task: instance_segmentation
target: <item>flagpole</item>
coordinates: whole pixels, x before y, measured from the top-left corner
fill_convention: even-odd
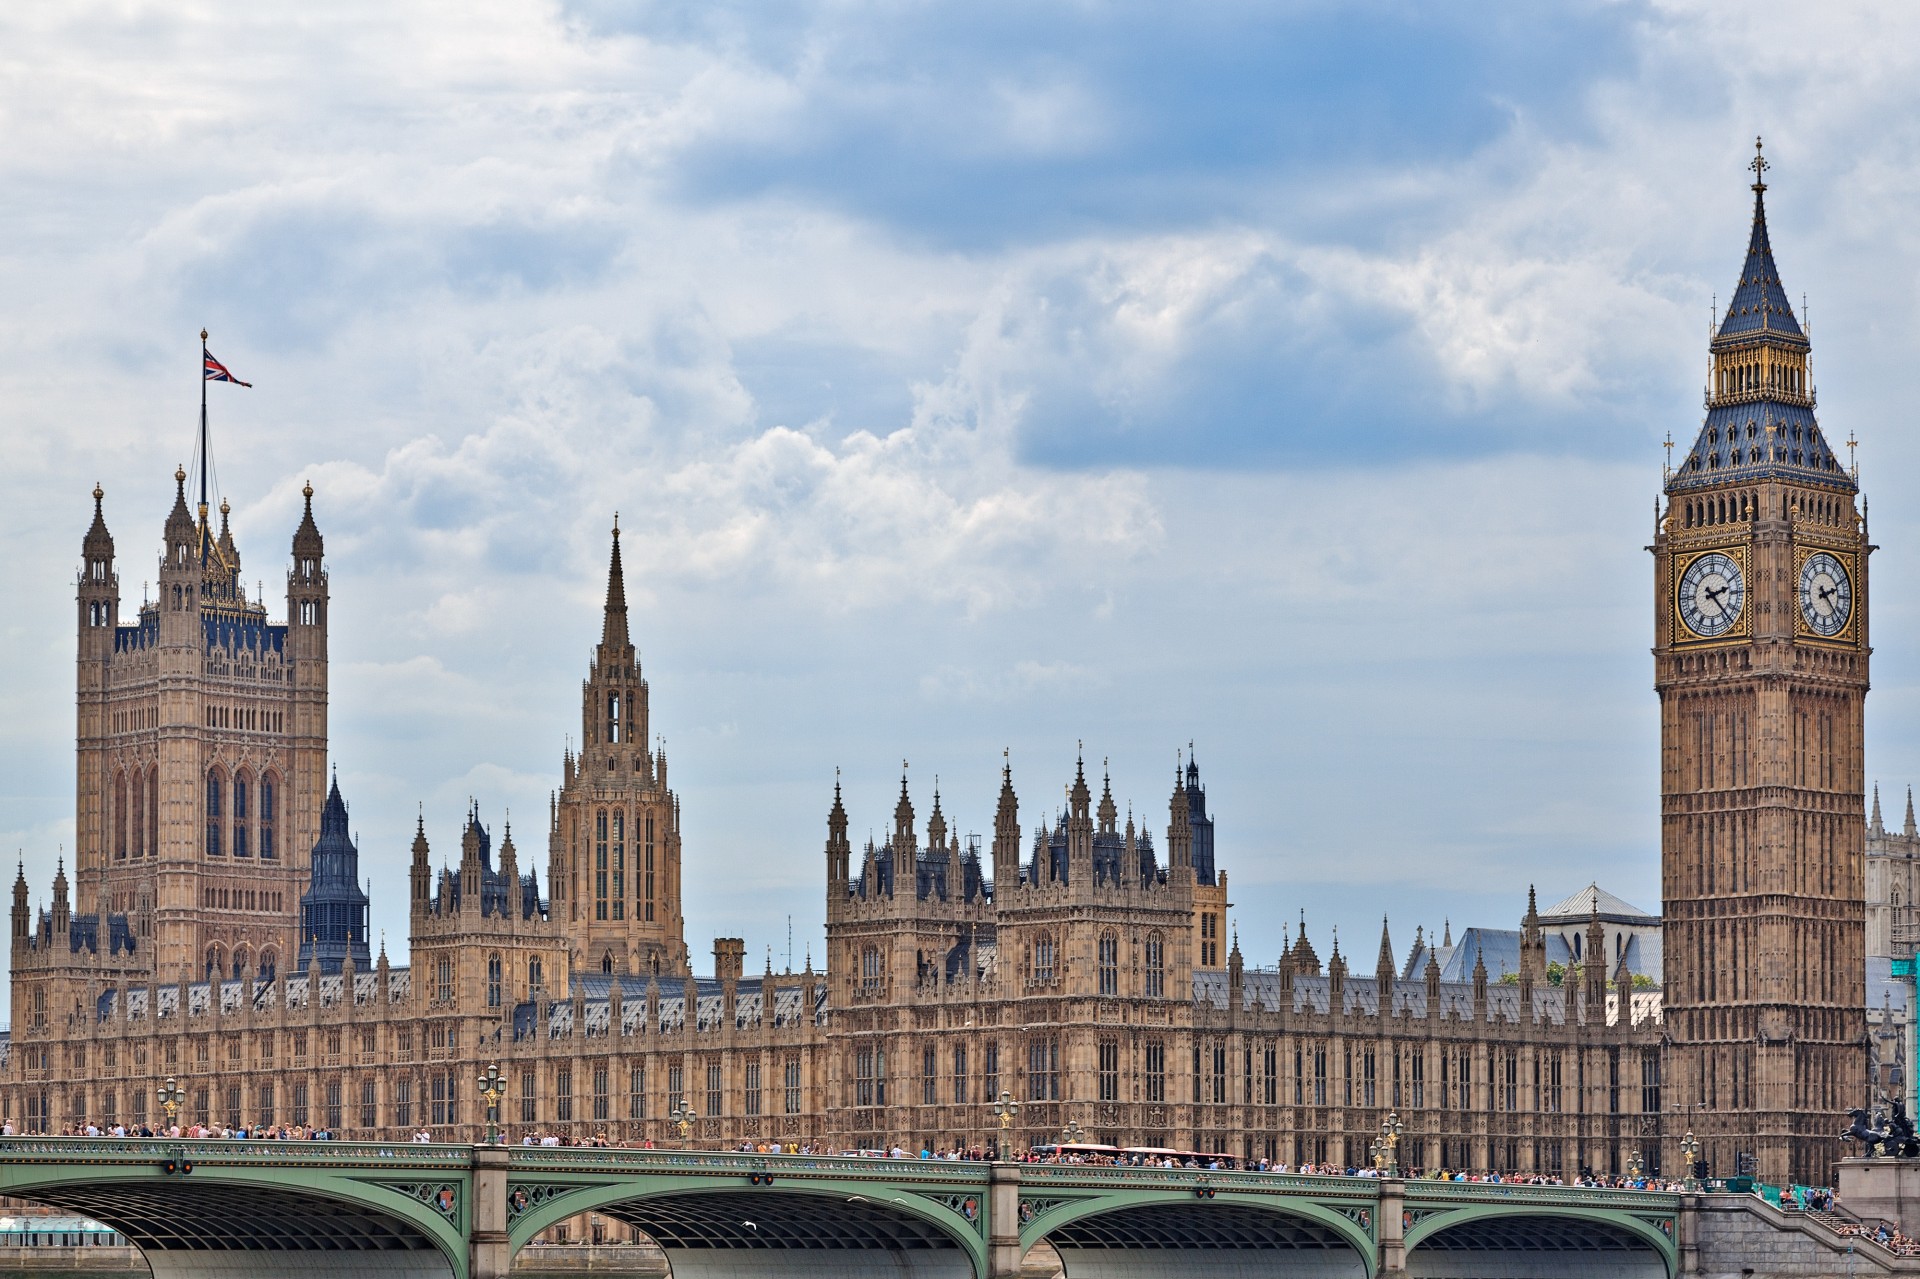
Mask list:
[[[200,432],[200,480],[198,505],[200,521],[200,556],[203,571],[207,560],[208,478],[208,421],[206,379],[206,362],[210,353],[207,347],[208,331],[203,328],[200,335],[203,346],[202,377],[202,398]]]

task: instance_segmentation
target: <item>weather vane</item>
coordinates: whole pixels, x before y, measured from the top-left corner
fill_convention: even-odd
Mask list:
[[[1748,166],[1756,175],[1756,180],[1752,188],[1758,192],[1763,192],[1766,188],[1764,181],[1764,174],[1771,166],[1764,156],[1762,138],[1756,135],[1756,156]]]

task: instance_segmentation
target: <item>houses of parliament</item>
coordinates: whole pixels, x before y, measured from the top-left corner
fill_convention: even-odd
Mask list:
[[[342,793],[328,773],[330,578],[313,489],[291,541],[283,622],[245,591],[226,510],[190,509],[184,471],[163,525],[157,594],[128,616],[101,489],[81,549],[76,618],[76,844],[39,909],[22,874],[11,903],[11,1033],[0,1079],[0,1114],[22,1131],[161,1122],[154,1093],[171,1076],[185,1095],[181,1124],[306,1124],[357,1138],[478,1140],[488,1120],[473,1080],[496,1063],[506,1078],[505,1127],[674,1144],[676,1111],[696,1115],[688,1141],[911,1149],[991,1144],[1002,1093],[1020,1100],[1015,1143],[1052,1141],[1072,1122],[1088,1141],[1360,1166],[1389,1112],[1401,1118],[1403,1165],[1559,1173],[1678,1169],[1682,1133],[1697,1132],[1716,1173],[1747,1163],[1772,1180],[1828,1181],[1846,1108],[1865,1098],[1862,712],[1868,684],[1868,535],[1853,470],[1839,463],[1816,421],[1809,348],[1773,261],[1757,160],[1753,222],[1740,281],[1712,339],[1705,421],[1661,493],[1651,549],[1652,650],[1660,729],[1661,917],[1640,915],[1595,887],[1542,912],[1529,890],[1518,930],[1476,930],[1348,955],[1297,930],[1275,968],[1248,967],[1225,928],[1228,884],[1197,763],[1175,772],[1162,827],[1123,822],[1106,781],[1076,767],[1064,810],[1036,814],[1010,764],[1003,766],[988,845],[961,842],[938,793],[916,797],[905,778],[883,842],[855,846],[839,791],[823,799],[824,969],[747,972],[742,941],[721,937],[697,960],[684,937],[680,868],[699,851],[654,740],[615,529],[603,613],[580,693],[580,747],[563,752],[546,826],[524,850],[476,804],[455,830],[411,832],[408,953],[369,950],[368,905]]]

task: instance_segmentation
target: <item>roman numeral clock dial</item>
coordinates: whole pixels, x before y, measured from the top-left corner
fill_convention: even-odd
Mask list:
[[[1800,572],[1798,588],[1801,616],[1806,627],[1816,635],[1826,638],[1838,636],[1846,627],[1852,613],[1852,584],[1845,565],[1837,556],[1826,552],[1817,552],[1807,557]]]
[[[1732,631],[1742,616],[1745,600],[1745,580],[1740,565],[1730,556],[1721,552],[1707,552],[1692,559],[1683,571],[1678,586],[1676,603],[1681,622],[1694,637],[1706,639],[1720,638]]]

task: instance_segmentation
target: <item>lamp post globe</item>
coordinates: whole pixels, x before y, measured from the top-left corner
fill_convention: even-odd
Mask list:
[[[487,1105],[488,1131],[487,1142],[492,1145],[498,1141],[497,1124],[499,1113],[499,1104],[506,1091],[506,1080],[496,1062],[490,1065],[478,1080],[478,1088]]]

